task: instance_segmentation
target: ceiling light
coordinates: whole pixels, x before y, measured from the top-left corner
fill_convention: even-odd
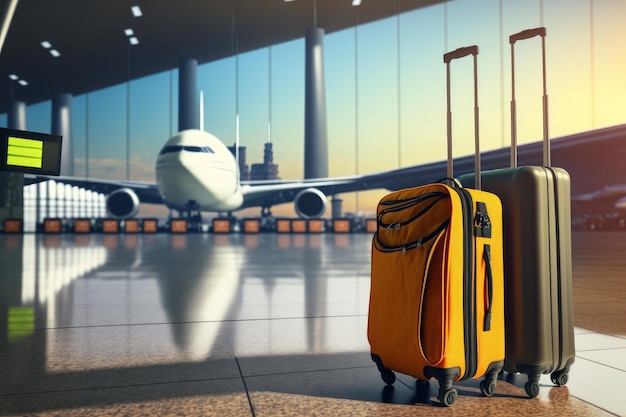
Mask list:
[[[124,30],[125,35],[128,36],[133,36],[134,34],[134,33],[133,29],[129,28],[128,28]]]
[[[61,55],[59,51],[55,49],[50,49],[50,54],[54,57],[59,57]]]
[[[51,48],[51,46],[50,42],[46,41],[42,41],[41,43],[42,47],[45,47],[43,48],[47,49]]]
[[[28,84],[28,82],[24,80],[19,80],[18,83],[23,86],[27,86]]]
[[[139,44],[138,38],[134,36],[130,37],[129,36],[129,41],[131,45],[135,45]]]
[[[15,74],[10,74],[9,77],[11,80],[15,80],[14,81],[19,79],[19,77]]]
[[[139,6],[132,6],[131,9],[132,13],[134,17],[138,17],[142,16],[142,12]]]
[[[352,2],[352,6],[360,6],[361,4],[361,0],[353,0]]]

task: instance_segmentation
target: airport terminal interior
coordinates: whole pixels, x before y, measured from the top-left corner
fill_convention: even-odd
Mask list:
[[[168,415],[205,416],[324,416],[495,415],[595,416],[626,415],[623,388],[626,384],[626,296],[624,280],[626,241],[621,232],[577,231],[573,235],[573,273],[576,358],[565,386],[555,387],[547,374],[541,378],[539,396],[530,400],[524,391],[525,375],[502,374],[493,397],[481,397],[478,379],[454,383],[460,395],[452,407],[442,407],[437,397],[438,383],[432,380],[428,389],[417,388],[415,379],[398,373],[394,386],[386,386],[371,358],[366,333],[369,294],[371,233],[295,233],[223,234],[207,233],[103,234],[0,234],[0,262],[2,266],[0,320],[0,414],[9,416]]]
[[[626,416],[626,179],[623,162],[626,157],[626,49],[625,2],[589,0],[227,0],[174,2],[170,0],[0,0],[0,235],[0,416],[459,416]],[[446,175],[446,124],[455,131],[453,177],[472,172],[478,131],[483,169],[508,167],[513,126],[519,131],[519,165],[547,165],[540,139],[551,146],[552,163],[571,174],[573,298],[575,358],[566,383],[556,386],[549,373],[541,376],[537,397],[527,396],[525,374],[500,373],[494,395],[483,397],[479,379],[457,380],[458,399],[448,407],[438,398],[439,384],[434,378],[425,385],[402,373],[388,386],[372,359],[367,334],[376,202],[390,191],[433,182]],[[459,59],[469,50],[481,83],[471,79],[470,57],[454,64],[453,93],[455,120],[447,119],[444,57],[452,51]],[[509,99],[515,69],[518,107]],[[517,35],[517,66],[513,65],[513,33]],[[519,122],[508,110],[518,109]]]

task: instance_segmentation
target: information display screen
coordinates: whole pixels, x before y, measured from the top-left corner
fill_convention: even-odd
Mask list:
[[[56,176],[60,175],[61,161],[61,153],[62,137],[58,135],[54,135],[10,129],[0,128],[0,170],[35,174],[52,175]]]

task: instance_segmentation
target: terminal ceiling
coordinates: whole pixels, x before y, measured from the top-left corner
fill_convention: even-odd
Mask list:
[[[195,58],[201,64],[303,37],[307,29],[316,26],[324,29],[327,34],[401,13],[439,3],[445,0],[362,0],[361,6],[352,6],[352,0],[167,0],[19,0],[0,57],[0,77],[6,85],[0,99],[0,113],[6,113],[10,98],[32,104],[51,99],[57,92],[79,95],[178,67],[182,58]],[[139,42],[131,47],[125,29],[132,29]],[[10,0],[0,0],[0,10],[3,18]],[[140,7],[143,16],[134,17],[130,7],[136,5]],[[61,55],[53,58],[50,49],[56,49]],[[42,46],[44,40],[52,45],[47,49]],[[17,76],[17,80],[10,80],[11,73]],[[18,84],[20,80],[26,81],[27,85]]]

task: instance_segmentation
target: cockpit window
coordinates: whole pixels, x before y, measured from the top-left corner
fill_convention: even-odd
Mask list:
[[[160,154],[179,152],[183,150],[191,152],[204,153],[215,153],[213,149],[207,146],[189,146],[173,145],[169,145],[171,146],[166,146],[161,150]]]
[[[161,154],[171,153],[175,152],[179,152],[181,151],[183,147],[181,146],[167,146],[163,147],[160,153]]]

